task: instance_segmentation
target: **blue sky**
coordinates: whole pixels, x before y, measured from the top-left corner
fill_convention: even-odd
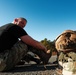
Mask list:
[[[76,30],[76,0],[0,0],[0,26],[4,25],[4,24],[12,22],[14,18],[21,17],[23,17],[27,19],[28,21],[28,22],[25,28],[24,28],[30,36],[36,40],[40,41],[44,39],[44,38],[48,38],[47,39],[52,41],[60,34],[65,30],[69,29]]]

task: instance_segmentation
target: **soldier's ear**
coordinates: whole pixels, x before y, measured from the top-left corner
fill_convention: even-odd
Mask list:
[[[16,19],[14,19],[15,22],[19,22],[18,21],[17,17]]]

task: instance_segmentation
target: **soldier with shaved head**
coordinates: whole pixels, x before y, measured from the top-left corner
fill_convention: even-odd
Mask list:
[[[26,25],[27,24],[27,20],[25,18],[19,17],[21,18],[15,18],[13,22],[11,23],[6,24],[1,27],[0,28],[0,71],[4,71],[9,70],[15,66],[22,58],[26,56],[26,55],[29,50],[33,52],[34,53],[35,53],[39,56],[41,61],[43,61],[43,63],[48,63],[49,57],[50,59],[50,55],[51,54],[47,53],[47,50],[45,46],[36,40],[32,38],[32,37],[28,35],[26,31],[23,29]]]

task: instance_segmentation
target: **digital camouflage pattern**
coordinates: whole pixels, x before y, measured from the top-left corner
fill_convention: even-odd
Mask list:
[[[73,73],[70,75],[75,74],[76,74],[76,53],[74,52],[65,53],[61,52],[59,55],[58,59],[59,65],[61,65],[63,68],[63,73],[66,73],[65,72],[65,71]],[[64,75],[66,74],[62,74]]]
[[[57,50],[60,51],[64,51],[62,50],[66,51],[69,50],[67,51],[74,50],[76,51],[76,31],[71,30],[67,30],[65,31],[60,35],[57,37],[55,44]]]
[[[28,49],[27,46],[27,45],[20,41],[18,42],[9,50],[5,50],[4,52],[0,53],[0,71],[4,71],[12,69],[26,54]]]
[[[62,70],[63,75],[67,75],[68,74],[71,75],[76,75],[76,31],[70,30],[65,30],[62,34],[57,37],[55,44],[55,46],[58,52],[58,62],[60,66],[62,66],[63,69]],[[66,73],[67,73],[67,74],[66,74]]]

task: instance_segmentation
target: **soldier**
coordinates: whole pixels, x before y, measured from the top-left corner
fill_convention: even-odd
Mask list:
[[[25,58],[25,56],[29,50],[35,53],[40,57],[43,62],[44,63],[48,63],[48,61],[50,57],[49,53],[47,53],[47,50],[45,46],[39,42],[35,40],[30,36],[29,36],[25,30],[23,29],[26,25],[27,24],[27,20],[25,18],[19,17],[21,18],[15,18],[13,22],[11,23],[9,23],[1,27],[0,28],[0,71],[4,71],[12,69],[24,56]]]
[[[58,62],[59,64],[62,68],[62,74],[65,75],[69,75],[67,74],[72,75],[76,75],[76,31],[70,30],[65,30],[62,34],[57,37],[55,44],[56,48],[58,52]]]

